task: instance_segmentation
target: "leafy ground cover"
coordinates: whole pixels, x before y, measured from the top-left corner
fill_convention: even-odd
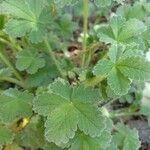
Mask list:
[[[0,149],[5,150],[109,150],[150,150],[150,92],[149,88],[150,74],[150,63],[148,55],[150,44],[150,4],[148,0],[0,0]]]

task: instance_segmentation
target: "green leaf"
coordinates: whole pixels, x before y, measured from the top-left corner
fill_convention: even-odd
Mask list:
[[[134,38],[139,38],[143,32],[147,29],[143,22],[142,22],[137,19],[131,19],[126,21],[125,18],[118,16],[116,17],[111,18],[108,25],[103,26],[99,28],[98,32],[98,36],[100,40],[101,41],[107,43],[115,44],[124,43],[128,43],[126,42],[132,43]]]
[[[25,91],[26,92],[21,92],[15,89],[11,89],[4,91],[5,92],[0,95],[0,106],[1,104],[0,111],[0,120],[5,123],[10,123],[14,121],[23,117],[29,117],[32,113],[32,105],[31,105],[33,97],[32,95]]]
[[[146,30],[146,27],[143,22],[140,21],[136,19],[132,19],[128,20],[124,26],[124,27],[120,32],[118,38],[119,41],[126,41],[128,39],[141,34],[142,33]]]
[[[35,49],[26,49],[21,51],[17,54],[16,59],[17,57],[16,65],[17,69],[21,71],[22,71],[26,70],[28,73],[33,74],[37,72],[38,70],[39,69],[45,66],[45,60],[42,58],[41,57]]]
[[[53,63],[49,58],[49,56],[43,56],[43,57],[45,61],[45,66],[37,71],[35,74],[29,74],[28,77],[26,81],[28,85],[32,87],[47,86],[52,82],[53,82],[53,79],[57,78],[59,75],[59,73],[57,69]]]
[[[122,55],[125,50],[125,47],[122,45],[117,44],[113,44],[113,46],[112,44],[109,50],[108,55],[110,59],[112,62],[116,62]]]
[[[14,136],[14,134],[8,129],[6,127],[0,126],[0,149],[2,150],[3,145],[10,144],[12,143]]]
[[[108,146],[106,150],[120,150],[116,147],[118,146],[113,142],[111,142],[109,146]]]
[[[111,25],[103,24],[105,25],[101,26],[97,32],[97,35],[100,41],[105,42],[107,44],[111,43],[115,43],[116,45],[116,39],[111,27],[109,26]]]
[[[96,66],[95,66],[93,71],[94,75],[107,76],[110,72],[114,66],[114,63],[107,59],[103,59],[99,61]]]
[[[99,101],[100,96],[98,91],[91,88],[87,88],[87,89],[82,86],[72,86],[68,83],[61,79],[59,79],[49,86],[49,92],[38,96],[34,101],[34,110],[41,115],[46,116],[47,116],[47,120],[45,125],[46,127],[45,135],[47,140],[50,142],[54,142],[56,144],[60,146],[60,145],[65,144],[69,142],[69,139],[72,139],[75,135],[75,131],[77,130],[77,126],[78,126],[80,130],[87,134],[88,134],[93,137],[98,137],[105,128],[105,117],[102,116],[101,113],[94,105],[97,101]]]
[[[114,95],[120,96],[121,95],[127,94],[128,90],[129,90],[131,81],[133,80],[137,80],[144,81],[149,79],[150,77],[150,62],[146,61],[145,57],[142,57],[143,53],[139,50],[137,45],[133,43],[133,44],[125,46],[118,44],[119,45],[114,44],[110,46],[112,47],[109,49],[108,55],[110,59],[103,59],[99,61],[98,62],[94,68],[92,73],[98,77],[102,77],[107,79],[107,82],[109,86],[114,93]]]
[[[123,95],[127,93],[129,89],[130,85],[130,82],[128,78],[123,75],[120,71],[121,70],[118,70],[116,63],[114,63],[109,60],[100,60],[94,68],[93,71],[94,75],[99,76],[103,76],[108,79],[107,80],[108,84],[113,91],[116,95]]]
[[[134,18],[138,19],[142,19],[146,14],[144,7],[143,2],[138,2],[133,5],[134,6],[128,5],[123,5],[118,8],[116,14],[117,12],[117,15],[124,17],[128,20],[129,19]]]
[[[106,129],[104,130],[103,131],[99,137],[94,138],[90,136],[85,134],[82,132],[77,133],[73,140],[71,140],[71,148],[68,150],[80,150],[78,149],[87,150],[99,150],[103,149],[103,150],[107,149],[107,146],[108,148],[110,144],[112,139],[111,132],[112,128],[112,124],[111,120],[107,118]]]
[[[21,37],[25,35],[26,33],[29,35],[29,39],[34,43],[40,42],[44,39],[43,38],[47,31],[47,25],[48,25],[50,21],[50,17],[46,7],[47,3],[47,0],[5,0],[1,5],[0,3],[0,8],[4,11],[1,11],[5,14],[10,14],[12,17],[12,19],[9,19],[5,29],[7,33],[13,37]]]
[[[96,107],[91,106],[91,104],[85,104],[81,102],[80,104],[79,102],[75,104],[75,106],[78,111],[78,125],[79,129],[85,133],[85,134],[89,134],[92,137],[96,137],[101,135],[101,133],[105,127],[105,119],[102,115],[101,112],[100,114]],[[104,119],[103,121],[101,120]]]
[[[116,40],[118,37],[120,32],[126,21],[125,18],[121,17],[113,17],[110,21],[110,26],[112,31],[115,38]]]
[[[113,68],[108,77],[108,84],[110,87],[115,93],[115,94],[119,95],[123,95],[127,94],[128,91],[130,87],[130,80],[123,75],[118,69],[114,68]]]
[[[112,1],[110,0],[94,0],[94,3],[99,7],[103,7],[110,6]]]
[[[68,143],[69,141],[69,139],[73,138],[77,129],[78,118],[78,114],[74,107],[75,106],[68,106],[72,104],[70,104],[69,103],[65,105],[65,104],[57,109],[54,110],[48,118],[46,122],[45,128],[46,126],[45,134],[46,138],[49,142],[53,142],[57,144],[57,145],[61,145],[61,143]]]
[[[142,80],[140,81],[148,80],[150,77],[150,62],[146,61],[146,59],[141,57],[130,57],[128,58],[119,60],[117,66],[117,67],[122,73],[123,74],[129,78],[135,80]]]
[[[101,136],[97,138],[93,138],[83,133],[78,134],[74,139],[72,143],[71,148],[68,150],[82,150],[80,149],[85,150],[101,150],[101,149],[105,150],[108,145],[109,145],[111,140],[111,136],[110,136],[109,132],[105,131],[107,132],[103,132]]]
[[[72,38],[73,31],[77,30],[77,23],[76,23],[72,21],[73,19],[72,15],[68,14],[64,14],[60,15],[57,19],[56,23],[54,23],[54,32],[53,34],[56,32],[58,36],[62,37],[64,39],[70,39],[71,36]],[[60,44],[61,48],[62,48],[62,47]]]
[[[115,133],[113,137],[113,139],[114,143],[119,147],[117,148],[122,147],[122,150],[139,150],[140,146],[139,136],[138,135],[138,131],[135,129],[131,129],[127,126],[125,126],[122,124],[117,124],[116,126],[116,130],[119,131]]]

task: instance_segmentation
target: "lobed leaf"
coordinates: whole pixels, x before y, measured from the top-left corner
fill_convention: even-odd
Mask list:
[[[106,150],[110,145],[112,138],[111,134],[112,126],[112,122],[107,117],[107,121],[106,128],[101,134],[101,136],[94,138],[82,132],[78,132],[74,138],[71,142],[72,143],[70,149],[68,150],[76,150],[80,149],[85,150],[93,150],[91,149],[96,150]]]
[[[121,45],[112,45],[110,49],[109,50],[108,55],[110,59],[104,59],[100,60],[94,68],[93,70],[93,74],[100,77],[101,76],[106,78],[109,86],[114,93],[114,94],[119,95],[123,95],[127,93],[130,87],[130,84],[132,80],[137,80],[144,81],[149,79],[150,77],[150,64],[143,56],[142,58],[142,54],[140,50],[136,49],[137,48],[134,44],[126,47],[125,47]]]
[[[112,44],[127,43],[127,42],[132,43],[134,41],[133,38],[138,38],[136,37],[141,36],[142,33],[147,30],[147,28],[142,21],[138,21],[140,20],[134,18],[127,20],[125,20],[125,18],[118,16],[112,17],[108,25],[100,28],[98,32],[98,36],[100,40],[101,41],[107,43],[105,44],[110,43]]]
[[[127,21],[122,29],[119,34],[118,39],[120,41],[126,41],[126,40],[138,35],[139,35],[145,31],[147,29],[143,22],[140,21],[136,19],[131,19]]]
[[[37,72],[38,70],[39,69],[45,66],[45,60],[42,58],[40,56],[36,50],[34,49],[26,49],[21,51],[17,54],[16,59],[17,57],[16,65],[17,69],[21,71],[22,71],[26,70],[29,74],[33,74]]]
[[[45,126],[46,126],[46,130],[45,134],[46,138],[49,142],[53,142],[58,145],[60,146],[69,142],[69,139],[72,139],[75,135],[76,130],[77,132],[77,126],[78,126],[80,130],[93,137],[101,136],[101,132],[105,129],[105,119],[100,112],[94,105],[95,102],[98,101],[100,96],[98,91],[96,90],[94,91],[92,87],[91,89],[91,93],[89,88],[87,89],[82,86],[72,86],[68,83],[62,79],[58,79],[53,83],[49,86],[49,92],[45,94],[39,95],[34,101],[34,110],[41,115],[47,116],[47,120]],[[82,93],[81,95],[79,94]]]
[[[2,8],[2,13],[6,14],[10,14],[12,17],[13,18],[9,19],[7,24],[6,25],[5,30],[10,36],[15,37],[21,37],[27,34],[29,35],[29,38],[33,44],[34,43],[40,42],[44,39],[43,38],[47,31],[47,26],[50,22],[50,17],[46,7],[47,3],[47,0],[4,0],[0,5],[1,10]]]
[[[122,124],[118,124],[117,123],[116,128],[118,132],[115,133],[113,137],[113,139],[114,143],[119,147],[117,148],[122,147],[123,150],[138,150],[140,147],[140,143],[138,133],[139,132],[135,129],[131,129],[127,126],[125,126]]]

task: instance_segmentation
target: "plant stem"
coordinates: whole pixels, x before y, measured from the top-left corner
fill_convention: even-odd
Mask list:
[[[44,41],[46,47],[48,51],[48,53],[52,59],[57,69],[62,77],[64,77],[64,74],[59,64],[59,63],[56,58],[49,43],[46,37]]]
[[[123,113],[115,113],[117,114],[113,113],[115,114],[110,114],[111,118],[125,117],[129,116],[133,116],[140,115],[140,113],[138,112],[125,112]]]
[[[16,77],[21,81],[23,81],[23,79],[16,69],[15,69],[11,63],[1,51],[0,52],[0,59],[11,69]]]
[[[83,50],[82,65],[83,68],[84,66],[84,65],[86,57],[87,42],[87,38],[88,24],[88,20],[89,6],[89,0],[83,0],[83,32],[84,34],[82,46]]]
[[[16,50],[20,51],[21,49],[22,48],[18,46],[13,43],[12,45],[12,41],[7,41],[6,39],[0,38],[0,42],[1,42],[9,46],[13,51],[15,53],[18,51]]]
[[[97,43],[93,43],[89,48],[87,48],[86,52],[88,52],[88,56],[86,61],[84,62],[87,64],[84,64],[88,67],[89,66],[93,55],[96,49],[101,46],[101,43],[99,42],[95,42]]]
[[[84,84],[86,87],[93,86],[94,86],[106,79],[106,77],[104,76],[97,76],[99,77],[94,77],[86,80],[85,79]]]
[[[20,86],[21,87],[25,89],[27,89],[27,86],[22,82],[16,79],[9,77],[1,77],[0,80],[3,81],[9,81],[7,82],[13,83]]]
[[[140,112],[132,111],[129,109],[124,109],[124,111],[120,111],[119,109],[119,111],[115,111],[110,113],[110,117],[113,118],[124,117],[131,116],[140,115],[141,113]]]

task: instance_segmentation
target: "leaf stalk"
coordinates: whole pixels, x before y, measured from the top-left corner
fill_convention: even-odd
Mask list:
[[[59,63],[56,58],[51,47],[51,46],[48,41],[46,37],[44,41],[44,42],[47,49],[48,53],[53,61],[57,69],[62,77],[64,77],[64,74],[59,64]]]
[[[82,63],[82,67],[84,67],[86,56],[87,43],[87,39],[88,27],[88,22],[89,8],[89,0],[83,0],[83,35],[84,33],[83,37],[83,41],[82,46],[83,50],[84,54],[83,52]]]
[[[0,58],[10,69],[11,70],[12,70],[14,74],[19,80],[23,82],[23,79],[19,73],[14,67],[4,54],[0,51]]]

